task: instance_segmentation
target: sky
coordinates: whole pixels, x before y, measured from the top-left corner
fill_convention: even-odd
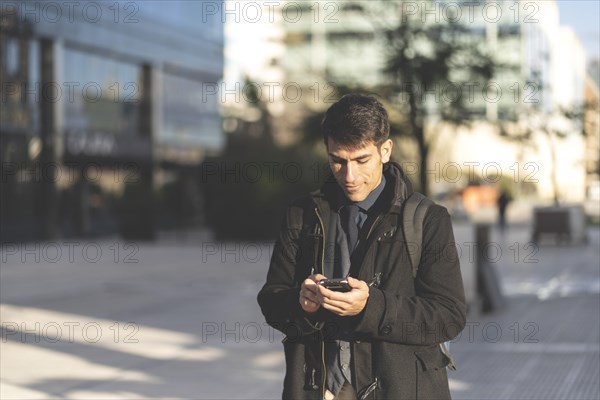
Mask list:
[[[588,60],[594,58],[600,58],[600,0],[557,0],[560,13],[560,21],[561,25],[569,25],[574,29],[586,50]]]

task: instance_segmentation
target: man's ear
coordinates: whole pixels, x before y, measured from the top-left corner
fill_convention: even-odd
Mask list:
[[[393,146],[393,143],[391,139],[388,139],[380,145],[380,155],[382,159],[382,163],[388,163],[390,159]]]

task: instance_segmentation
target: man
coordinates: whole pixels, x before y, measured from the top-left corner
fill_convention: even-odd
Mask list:
[[[412,192],[411,185],[399,165],[390,161],[392,147],[387,113],[381,103],[371,96],[354,94],[345,96],[327,110],[322,126],[333,179],[329,179],[320,190],[296,201],[288,208],[273,253],[266,283],[258,295],[258,302],[268,323],[285,334],[284,345],[286,368],[283,399],[427,399],[450,398],[446,370],[449,361],[438,345],[456,336],[464,328],[466,311],[461,274],[449,215],[444,207],[433,205],[428,209],[423,222],[423,236],[420,263],[414,278],[408,251],[416,250],[403,237],[403,205]],[[346,278],[351,290],[345,292],[333,291],[319,283],[323,278]]]

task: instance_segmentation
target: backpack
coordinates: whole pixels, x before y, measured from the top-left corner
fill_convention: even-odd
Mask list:
[[[423,238],[423,225],[425,216],[430,206],[434,205],[434,202],[419,192],[413,192],[405,202],[403,210],[403,233],[407,244],[412,244],[416,245],[416,250],[409,249],[409,257],[412,268],[413,279],[416,278],[420,262]],[[453,357],[449,350],[449,342],[440,343],[440,348],[442,352],[447,358],[449,362],[448,368],[454,371],[456,370],[456,365]]]

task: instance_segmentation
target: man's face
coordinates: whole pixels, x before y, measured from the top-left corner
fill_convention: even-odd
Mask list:
[[[355,149],[349,149],[328,138],[326,145],[329,159],[329,163],[337,182],[340,186],[349,200],[355,202],[363,201],[369,194],[373,190],[378,186],[381,181],[383,164],[389,162],[392,146],[392,141],[388,139],[379,148],[372,142],[365,143],[363,146]]]

